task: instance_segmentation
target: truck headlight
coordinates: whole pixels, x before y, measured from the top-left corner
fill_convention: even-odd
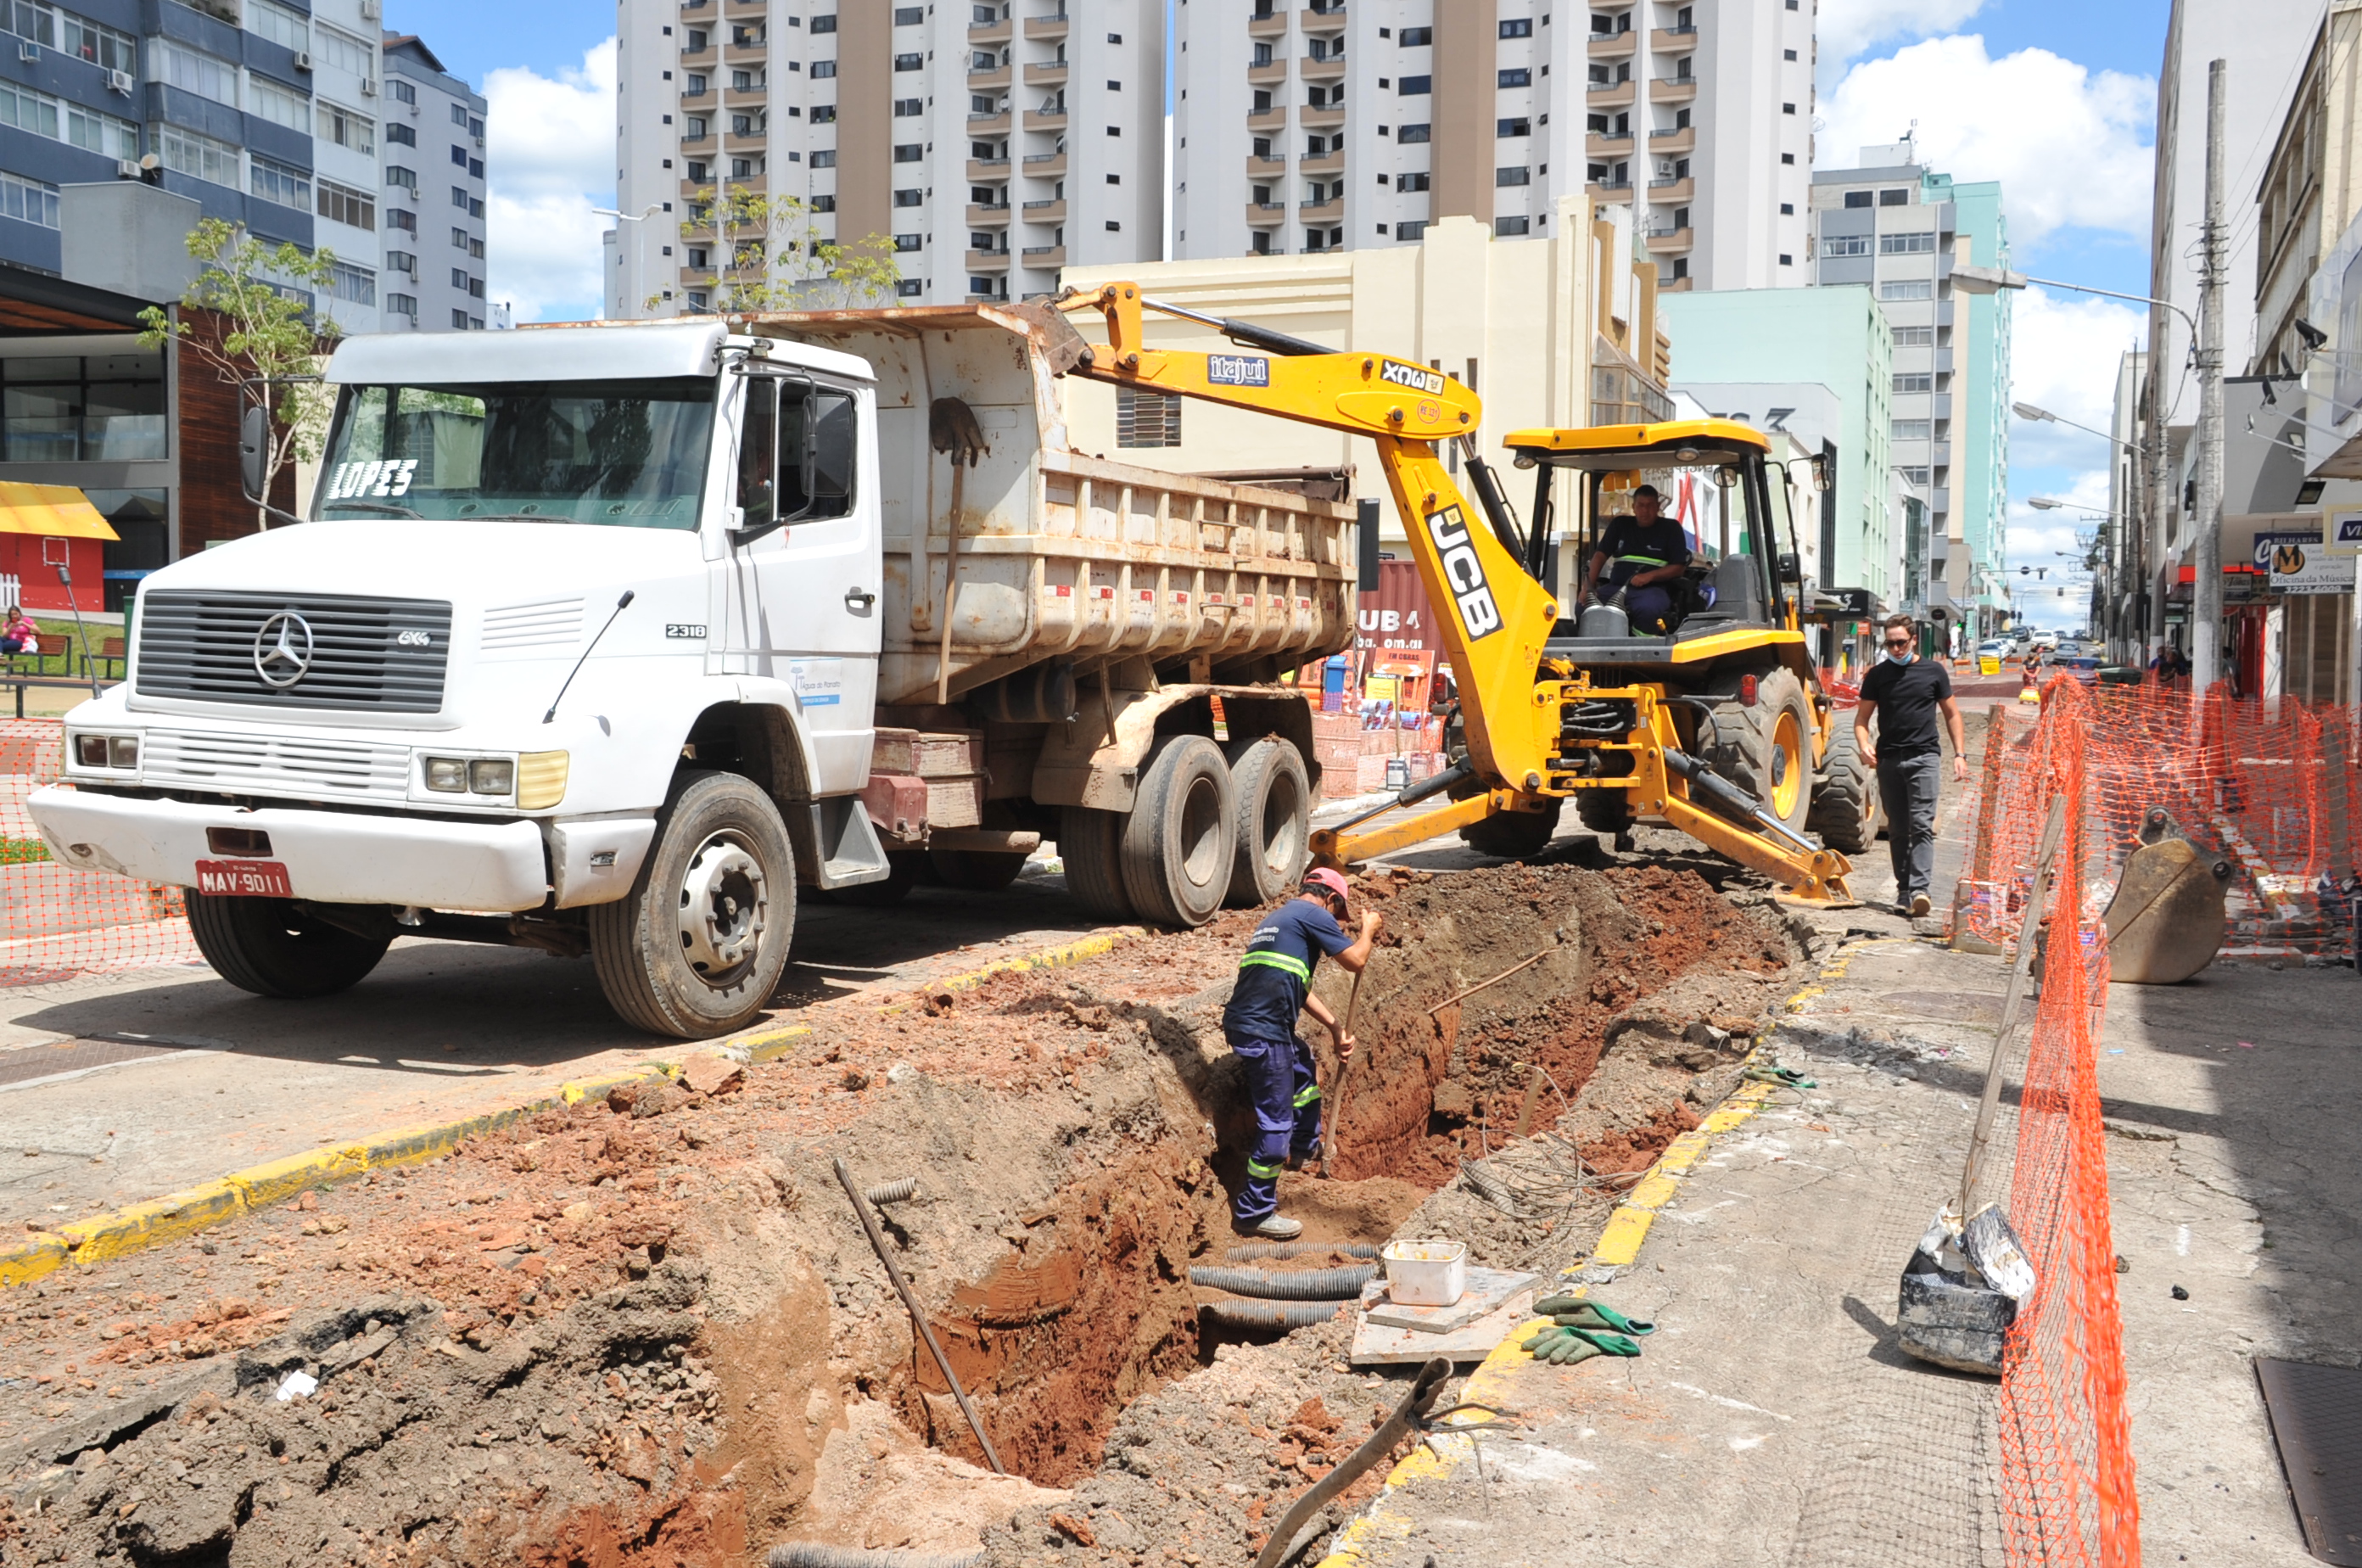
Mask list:
[[[120,770],[137,768],[138,761],[139,743],[136,737],[111,737],[109,741],[110,766]]]
[[[505,759],[478,759],[469,764],[469,789],[476,794],[507,797],[513,790],[515,765]]]
[[[557,806],[565,797],[568,776],[568,753],[561,750],[523,754],[517,760],[517,807],[524,810],[540,810]]]
[[[429,790],[450,793],[465,793],[468,788],[469,763],[465,759],[428,756],[425,762],[425,784]]]
[[[107,736],[91,734],[82,734],[75,737],[76,758],[80,766],[90,767],[105,767],[108,766],[109,745]]]
[[[75,760],[79,766],[91,768],[136,769],[138,764],[139,742],[136,736],[112,736],[84,734],[72,736],[72,743]]]

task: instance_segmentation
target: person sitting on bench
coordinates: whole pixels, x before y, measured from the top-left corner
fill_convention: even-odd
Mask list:
[[[0,624],[0,655],[14,656],[21,653],[38,655],[39,650],[36,625],[25,616],[21,607],[12,604],[7,610],[5,624]]]
[[[1606,602],[1619,594],[1633,632],[1658,635],[1670,633],[1678,602],[1676,591],[1691,559],[1685,531],[1678,522],[1660,516],[1661,497],[1653,486],[1643,484],[1633,492],[1634,513],[1612,518],[1588,565],[1585,593]]]

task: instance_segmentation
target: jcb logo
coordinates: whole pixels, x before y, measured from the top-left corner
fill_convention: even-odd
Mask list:
[[[1439,554],[1442,574],[1452,591],[1469,642],[1478,641],[1502,628],[1503,622],[1468,533],[1462,510],[1457,505],[1429,515],[1425,521]]]
[[[1380,378],[1382,381],[1402,386],[1429,395],[1440,395],[1445,388],[1445,378],[1439,372],[1385,359],[1380,365]]]

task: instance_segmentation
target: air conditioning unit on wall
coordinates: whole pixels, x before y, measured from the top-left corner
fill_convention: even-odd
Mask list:
[[[359,13],[363,20],[378,20],[381,15],[381,6],[380,0],[359,0]]]
[[[293,67],[298,71],[310,72],[314,68],[312,56],[308,50],[295,50],[293,54]]]
[[[360,94],[365,96],[375,96],[378,92],[378,83],[372,79],[363,78],[359,83]]]
[[[134,76],[128,72],[118,70],[108,70],[106,83],[108,90],[127,96],[133,94],[135,86]]]

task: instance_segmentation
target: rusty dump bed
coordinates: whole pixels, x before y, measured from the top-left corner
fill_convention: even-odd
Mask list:
[[[854,353],[876,367],[884,497],[885,622],[878,701],[889,704],[933,701],[949,574],[952,698],[1046,657],[1073,657],[1083,673],[1120,658],[1205,657],[1219,670],[1269,658],[1278,669],[1347,647],[1353,631],[1352,506],[1274,490],[1155,471],[1070,450],[1057,373],[1074,363],[1082,341],[1057,315],[1037,304],[767,315],[731,318],[732,330]]]

